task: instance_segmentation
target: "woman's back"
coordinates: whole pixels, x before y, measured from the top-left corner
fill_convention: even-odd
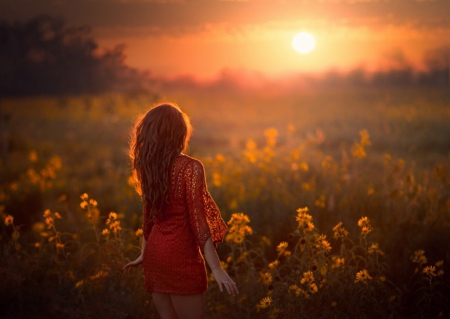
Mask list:
[[[206,185],[203,166],[200,161],[185,155],[181,155],[176,158],[173,166],[170,185],[169,201],[158,215],[151,219],[148,211],[144,210],[144,235],[147,239],[148,244],[144,253],[144,269],[146,277],[146,290],[182,294],[193,294],[205,291],[207,287],[205,264],[200,250],[210,236],[216,242],[222,240],[227,228],[220,216],[220,212],[208,191]]]

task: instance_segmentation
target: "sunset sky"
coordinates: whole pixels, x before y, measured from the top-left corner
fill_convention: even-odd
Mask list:
[[[118,44],[126,44],[127,65],[141,69],[149,70],[154,75],[172,77],[180,75],[191,75],[198,78],[213,78],[225,70],[238,70],[261,73],[270,76],[278,76],[300,72],[321,72],[333,69],[345,71],[357,67],[364,67],[369,70],[383,68],[399,67],[409,63],[420,69],[423,56],[426,51],[450,44],[450,0],[280,0],[274,1],[254,0],[244,1],[193,0],[177,1],[151,0],[0,0],[0,19],[9,21],[18,20],[24,21],[39,14],[48,14],[64,17],[68,25],[91,25],[93,34],[101,47],[111,48]],[[291,43],[294,36],[303,30],[314,36],[316,43],[315,49],[310,53],[302,54],[295,51]]]

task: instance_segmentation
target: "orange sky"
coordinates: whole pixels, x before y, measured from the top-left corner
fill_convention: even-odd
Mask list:
[[[171,77],[179,75],[192,75],[199,78],[211,78],[216,76],[224,69],[256,71],[270,76],[278,76],[288,73],[325,71],[332,69],[346,70],[360,66],[371,69],[408,63],[420,67],[424,52],[445,45],[450,45],[450,0],[444,0],[286,0],[266,1],[262,0],[236,1],[201,0],[185,1],[112,0],[0,0],[0,19],[26,19],[42,12],[65,17],[68,24],[73,25],[87,24],[92,26],[94,35],[101,46],[110,48],[117,44],[126,44],[127,63],[135,68],[151,70],[152,74]],[[315,50],[308,54],[297,53],[292,47],[291,42],[294,35],[301,31],[309,32],[316,38]]]

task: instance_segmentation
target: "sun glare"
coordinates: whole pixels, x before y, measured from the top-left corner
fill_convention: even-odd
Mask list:
[[[293,38],[292,43],[293,46],[296,51],[303,54],[311,52],[314,48],[315,46],[315,42],[314,38],[311,34],[304,32],[300,32],[302,33],[299,33]]]

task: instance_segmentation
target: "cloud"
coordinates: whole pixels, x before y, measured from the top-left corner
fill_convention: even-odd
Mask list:
[[[423,1],[411,0],[384,1],[378,0],[320,0],[250,1],[188,0],[173,1],[159,0],[0,0],[0,19],[29,19],[39,14],[48,14],[64,17],[70,25],[88,24],[94,28],[111,29],[120,33],[121,28],[125,34],[135,27],[139,35],[139,30],[145,30],[151,34],[175,36],[201,32],[207,25],[230,25],[230,29],[263,23],[294,24],[308,20],[319,24],[325,21],[331,26],[366,27],[377,28],[389,25],[408,25],[417,29],[450,28],[448,0]]]

